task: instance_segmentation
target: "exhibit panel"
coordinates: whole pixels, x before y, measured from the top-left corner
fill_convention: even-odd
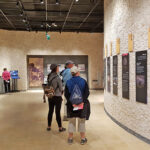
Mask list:
[[[139,51],[141,52],[136,52],[136,100],[137,102],[141,102],[147,104],[147,51]]]
[[[28,60],[28,79],[29,87],[32,88],[41,87],[41,86],[43,83],[43,77],[44,75],[43,72],[44,74],[43,69],[44,69],[43,66],[43,58],[38,57],[32,58],[31,56]]]
[[[118,56],[116,55],[117,56],[113,56],[113,94],[118,95]]]
[[[125,54],[123,54],[122,57],[122,97],[128,99],[129,99],[129,54],[127,53]]]
[[[110,92],[111,92],[111,67],[110,66],[111,62],[111,58],[109,56],[107,59],[107,91]]]
[[[111,81],[113,81],[113,93],[111,93],[107,90],[105,90],[104,99],[104,103],[105,109],[108,115],[118,124],[129,132],[148,143],[150,143],[150,106],[150,52],[149,48],[150,48],[149,28],[150,21],[149,18],[150,11],[149,7],[150,5],[150,1],[144,0],[135,0],[131,1],[127,0],[104,0],[104,11],[105,17],[104,21],[105,23],[104,46],[112,42],[112,55],[113,59],[110,63],[113,67],[113,75]],[[115,79],[117,75],[116,72],[116,67],[118,71],[118,94],[116,94]],[[118,67],[113,61],[117,55],[118,59]],[[116,42],[116,39],[119,39],[119,42]],[[110,52],[108,49],[108,55]],[[108,59],[105,56],[104,59]],[[106,56],[109,57],[109,55]]]
[[[104,71],[103,80],[104,88],[106,91],[106,57],[104,60]]]

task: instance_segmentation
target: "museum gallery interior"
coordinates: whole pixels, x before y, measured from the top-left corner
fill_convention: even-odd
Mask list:
[[[90,150],[150,150],[150,49],[150,0],[0,0],[0,150],[65,150],[73,150],[77,149]],[[88,140],[85,145],[81,145],[80,140],[80,135],[77,131],[74,136],[72,145],[68,144],[68,127],[69,119],[64,120],[66,105],[65,94],[62,95],[61,118],[63,126],[67,131],[59,133],[57,125],[57,115],[53,114],[52,126],[51,131],[47,131],[48,98],[46,93],[46,103],[43,103],[44,86],[48,84],[47,80],[52,69],[52,64],[57,64],[57,68],[59,69],[58,76],[64,82],[60,74],[66,69],[68,61],[73,63],[77,68],[80,75],[88,85],[90,92],[88,99],[90,103],[91,112],[89,120],[86,121],[86,137]],[[69,69],[71,74],[73,69]]]

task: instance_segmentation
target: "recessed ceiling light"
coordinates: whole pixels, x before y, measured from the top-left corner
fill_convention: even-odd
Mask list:
[[[75,0],[75,2],[78,2],[80,0]]]

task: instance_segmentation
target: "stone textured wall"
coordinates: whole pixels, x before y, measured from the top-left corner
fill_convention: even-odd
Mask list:
[[[51,40],[47,41],[45,33],[39,32],[38,33],[32,32],[24,32],[8,31],[0,30],[0,75],[2,72],[2,68],[7,67],[9,71],[14,69],[19,70],[19,73],[21,78],[19,81],[19,89],[22,90],[26,90],[27,88],[27,63],[26,56],[29,55],[88,55],[89,57],[89,80],[90,88],[102,88],[103,86],[102,82],[103,68],[103,60],[102,62],[103,54],[103,34],[97,34],[79,33],[81,34],[73,33],[50,33],[51,37]],[[94,80],[99,80],[99,84],[95,84],[91,81]]]
[[[135,51],[148,50],[148,30],[150,26],[150,0],[105,0],[104,4],[105,10],[104,15],[105,13],[104,45],[109,44],[112,40],[113,44],[112,49],[112,54],[116,56],[116,39],[120,37],[120,55],[118,55],[118,96],[114,96],[112,92],[111,93],[105,92],[105,108],[110,115],[111,115],[118,121],[132,130],[145,137],[150,139],[150,82],[150,51],[148,51],[148,77],[147,75],[148,81],[148,103],[147,105],[140,103],[136,102],[136,95],[135,90],[136,92],[135,73]],[[134,52],[130,53],[130,94],[130,100],[122,99],[122,69],[121,54],[128,53],[128,36],[131,32],[134,36]],[[112,88],[112,63],[111,65],[111,90]],[[109,55],[109,45],[108,47],[108,57]]]

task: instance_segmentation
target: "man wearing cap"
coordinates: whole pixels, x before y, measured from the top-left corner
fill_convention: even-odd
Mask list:
[[[74,66],[74,62],[70,60],[69,59],[66,63],[65,67],[66,69],[62,72],[63,82],[64,88],[65,86],[67,81],[72,78],[72,75],[70,69]],[[66,121],[67,121],[67,116],[66,103],[67,102],[65,98],[64,102],[65,106],[64,104],[64,116],[63,120]]]
[[[65,96],[67,100],[67,117],[69,120],[68,130],[69,134],[68,139],[68,143],[71,144],[73,143],[73,134],[76,130],[76,122],[78,118],[78,132],[80,132],[81,138],[81,143],[82,145],[86,143],[87,141],[85,134],[85,120],[88,120],[90,115],[90,104],[88,100],[89,92],[88,84],[87,83],[84,79],[80,77],[80,73],[78,68],[75,66],[74,65],[71,69],[71,72],[73,77],[69,80],[67,82],[65,88]]]

